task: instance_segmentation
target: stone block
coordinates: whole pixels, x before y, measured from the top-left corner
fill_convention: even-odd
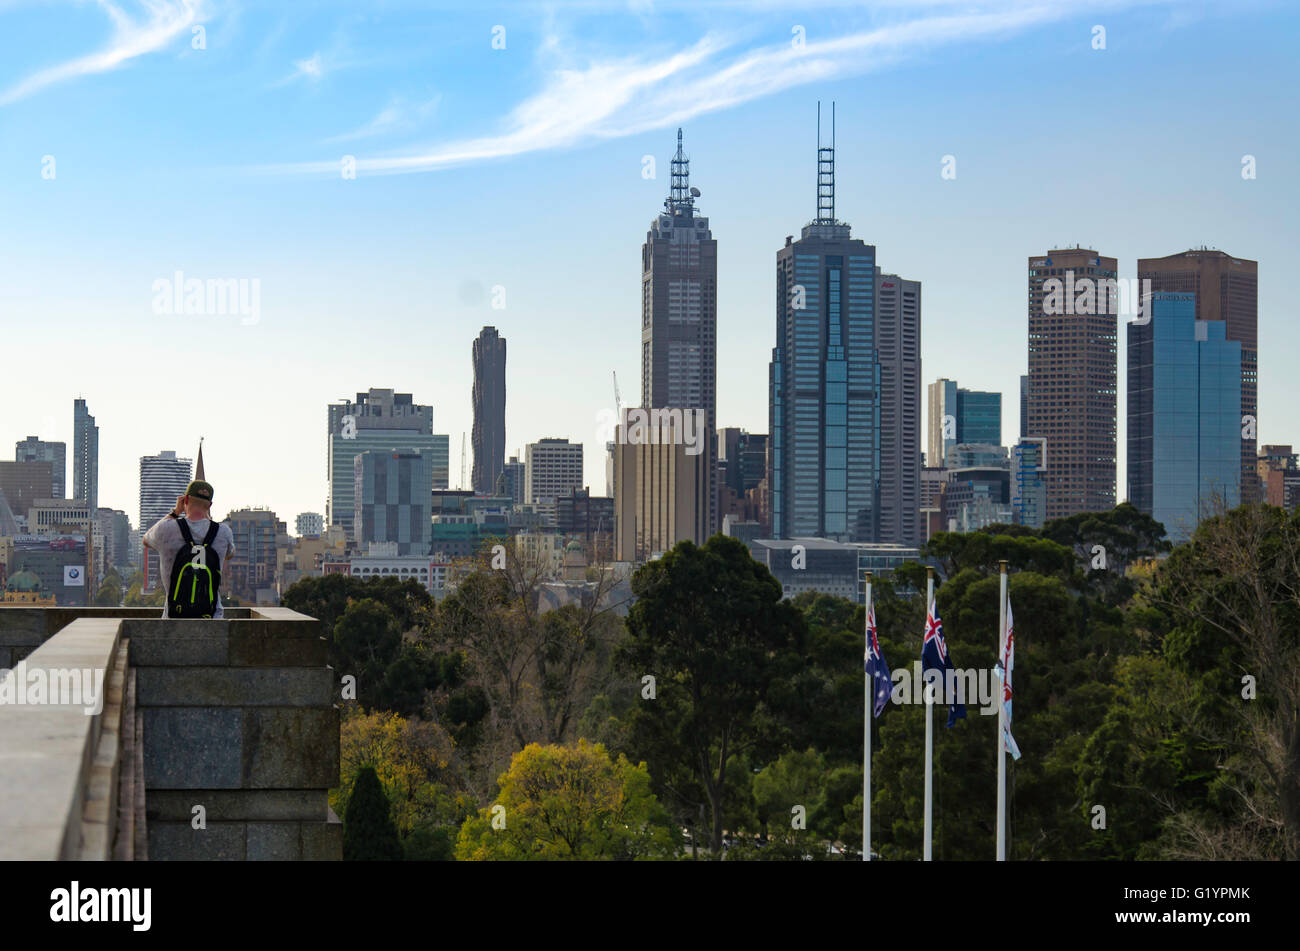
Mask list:
[[[309,861],[342,861],[342,823],[331,809],[328,821],[323,823],[303,823],[301,830],[301,859]]]
[[[247,831],[245,823],[208,823],[205,829],[194,829],[189,822],[158,822],[150,821],[148,825],[148,860],[153,861],[182,860],[222,861],[245,861]]]
[[[327,645],[320,632],[320,622],[313,619],[299,622],[277,622],[262,620],[252,620],[237,622],[231,625],[229,662],[231,666],[266,667],[324,667],[327,662]]]
[[[339,711],[332,706],[321,709],[283,708],[248,708],[244,711],[243,730],[243,787],[255,789],[276,788],[286,789],[317,788],[327,789],[338,785],[340,753]]]
[[[261,706],[296,706],[319,707],[329,705],[333,694],[332,670],[325,667],[247,668],[208,667],[155,668],[137,667],[138,703],[147,707],[172,706],[244,707]]]
[[[240,787],[245,713],[242,709],[168,708],[142,708],[145,784],[150,789],[228,789]],[[137,671],[138,685],[144,671]]]
[[[301,859],[300,823],[291,821],[281,822],[247,822],[246,859],[250,861],[280,861]]]

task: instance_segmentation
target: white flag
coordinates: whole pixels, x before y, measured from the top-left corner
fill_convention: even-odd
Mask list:
[[[64,586],[84,586],[84,567],[75,565],[65,565],[63,582]]]

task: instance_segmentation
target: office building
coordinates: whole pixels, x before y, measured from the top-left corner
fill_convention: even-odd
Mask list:
[[[835,218],[834,187],[834,145],[821,147],[819,127],[817,217],[802,228],[798,242],[790,235],[777,254],[777,334],[769,368],[769,430],[771,445],[768,478],[772,533],[775,538],[816,537],[840,541],[876,542],[880,531],[880,365],[877,358],[876,315],[876,248],[850,236],[850,225]]]
[[[418,452],[429,461],[434,489],[446,489],[448,485],[449,447],[448,435],[433,434],[433,409],[431,405],[414,404],[411,393],[400,393],[390,389],[371,388],[368,392],[355,394],[357,399],[327,406],[327,476],[329,483],[326,516],[326,525],[342,525],[351,541],[355,541],[353,522],[355,511],[355,477],[354,460],[356,455],[370,451]]]
[[[354,456],[354,530],[358,545],[387,542],[396,543],[398,555],[428,556],[432,545],[431,504],[433,489],[430,462],[418,452],[368,451]]]
[[[1046,519],[1059,518],[1082,512],[1110,511],[1116,503],[1116,461],[1117,325],[1116,260],[1087,249],[1057,249],[1028,259],[1028,355],[1027,436],[1046,439]]]
[[[73,498],[85,500],[90,511],[95,511],[98,506],[98,441],[99,431],[94,417],[89,414],[85,399],[75,399],[74,404],[74,439]]]
[[[1259,501],[1261,491],[1256,470],[1257,434],[1252,427],[1258,420],[1258,263],[1253,260],[1235,258],[1227,253],[1203,247],[1159,258],[1138,259],[1138,281],[1149,280],[1151,292],[1192,293],[1195,298],[1195,319],[1203,321],[1223,321],[1227,340],[1241,343],[1240,418],[1238,422],[1241,478],[1241,502]]]
[[[0,490],[4,495],[14,516],[25,516],[28,508],[38,500],[54,498],[53,491],[53,464],[47,461],[0,461]]]
[[[877,542],[917,547],[922,537],[919,516],[921,453],[921,283],[891,274],[879,275],[877,291],[877,343],[880,366],[880,518]]]
[[[952,467],[945,459],[954,445],[963,444],[1001,445],[1001,393],[971,390],[958,387],[956,381],[942,378],[927,387],[928,403],[928,423],[926,465]]]
[[[229,513],[224,521],[230,528],[234,539],[235,551],[228,563],[222,565],[222,591],[246,603],[265,603],[275,600],[267,595],[276,589],[279,558],[277,547],[278,537],[286,532],[287,526],[274,512],[263,508],[244,508]]]
[[[537,442],[527,444],[525,448],[524,473],[524,501],[534,504],[544,499],[552,501],[583,486],[583,445],[579,443],[570,443],[567,438],[545,438]]]
[[[712,529],[717,526],[716,501],[716,446],[711,434],[716,430],[717,244],[711,233],[708,218],[697,214],[694,203],[700,192],[689,184],[689,160],[683,152],[681,128],[677,131],[677,152],[671,161],[670,193],[664,202],[664,210],[652,222],[642,248],[641,325],[641,407],[648,409],[674,408],[705,411],[708,526]]]
[[[62,442],[49,442],[40,440],[34,436],[30,436],[16,443],[15,461],[24,462],[40,461],[52,463],[52,486],[50,498],[60,499],[65,498],[66,472],[66,444]]]
[[[1041,529],[1045,521],[1046,503],[1046,441],[1041,438],[1023,437],[1012,450],[1011,465],[1011,501],[1015,523],[1035,529]]]
[[[524,492],[525,488],[525,464],[519,460],[517,456],[512,456],[504,465],[502,473],[498,477],[494,493],[495,497],[510,497],[515,504],[522,504],[525,500]]]
[[[1264,492],[1263,502],[1292,511],[1300,504],[1300,465],[1291,445],[1264,445],[1258,450],[1257,474]]]
[[[624,410],[624,421],[616,428],[614,524],[616,534],[614,561],[643,563],[669,550],[684,539],[701,545],[712,533],[709,518],[709,453],[690,454],[684,438],[674,431],[683,417],[653,416],[653,431],[644,439],[628,440],[623,433],[632,410]]]
[[[139,516],[138,527],[142,535],[158,521],[174,510],[178,497],[184,494],[191,479],[191,459],[182,457],[178,458],[175,451],[165,450],[154,456],[141,457],[139,463]],[[147,560],[142,566],[145,574],[145,591],[154,591],[158,582],[158,553],[149,548],[143,553]]]
[[[803,592],[815,592],[841,597],[859,604],[865,604],[865,574],[870,571],[874,578],[888,577],[900,564],[920,560],[919,548],[882,543],[846,543],[817,538],[801,538],[789,539],[758,539],[749,543],[751,555],[766,567],[782,585],[784,598],[792,598]]]
[[[503,470],[505,457],[506,343],[506,339],[500,336],[496,328],[488,326],[483,328],[472,347],[472,357],[474,378],[472,395],[473,423],[472,443],[473,459],[471,486],[475,492],[484,495],[491,495],[495,490],[498,477]]]
[[[557,499],[556,525],[558,532],[567,538],[580,540],[590,563],[600,564],[613,560],[614,532],[614,499],[610,497],[592,497],[588,488],[582,488]]]
[[[1241,341],[1226,339],[1226,320],[1198,320],[1194,293],[1155,293],[1151,296],[1148,321],[1128,323],[1128,501],[1163,525],[1168,536],[1173,542],[1188,539],[1201,519],[1214,514],[1221,506],[1230,509],[1241,503]]]

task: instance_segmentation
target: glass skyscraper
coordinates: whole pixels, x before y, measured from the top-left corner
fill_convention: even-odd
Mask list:
[[[1186,540],[1217,499],[1230,509],[1239,505],[1241,494],[1241,341],[1227,339],[1224,320],[1198,320],[1195,293],[1153,293],[1147,323],[1128,323],[1128,465],[1129,501],[1163,525],[1171,541]]]
[[[877,350],[876,299],[879,276],[875,247],[850,236],[850,226],[834,218],[834,147],[818,149],[818,217],[803,227],[799,242],[789,236],[777,255],[777,329],[769,375],[769,417],[771,444],[769,476],[773,537],[779,539],[806,536],[853,542],[877,542],[880,530],[880,407],[881,373]]]

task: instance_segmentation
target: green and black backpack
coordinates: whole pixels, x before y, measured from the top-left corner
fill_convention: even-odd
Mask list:
[[[213,546],[221,524],[213,520],[202,543],[195,543],[188,524],[184,517],[177,519],[185,544],[175,553],[167,599],[169,618],[211,618],[216,606],[221,577],[220,559]]]

